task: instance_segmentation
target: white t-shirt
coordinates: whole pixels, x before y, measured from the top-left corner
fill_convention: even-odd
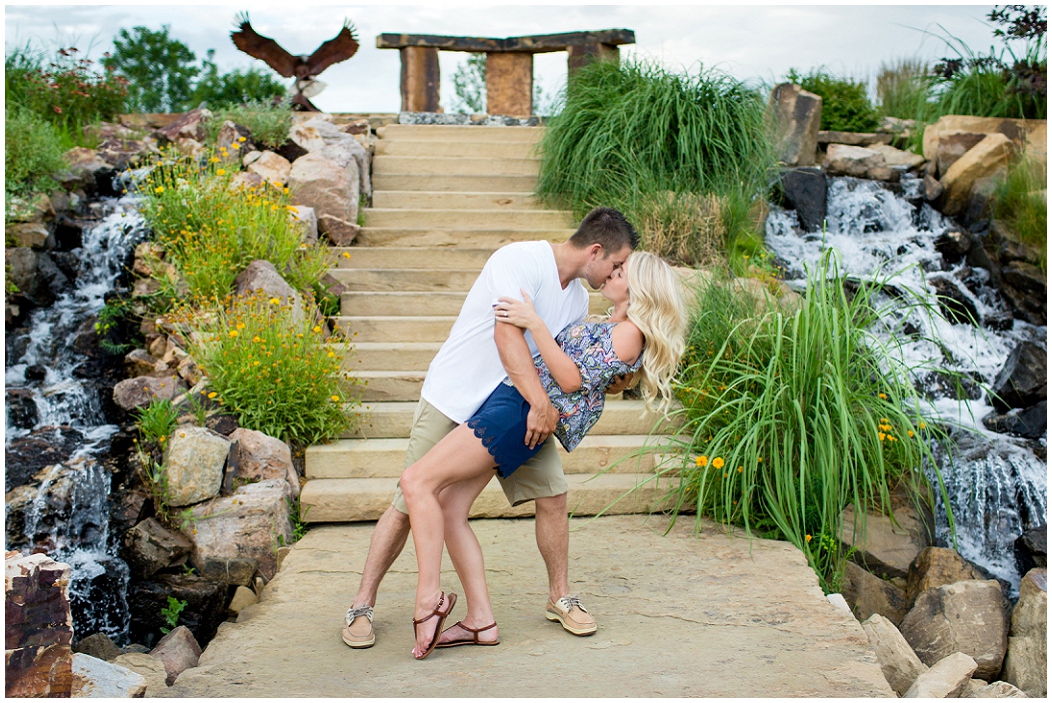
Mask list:
[[[496,251],[489,259],[471,289],[448,338],[430,365],[420,394],[424,399],[456,423],[466,422],[506,376],[493,335],[496,322],[493,307],[501,296],[522,300],[520,287],[530,296],[539,315],[554,337],[567,325],[583,319],[588,312],[588,294],[578,278],[562,289],[553,249],[547,241],[510,243]],[[539,353],[531,334],[526,332],[525,337],[531,353],[535,356]]]

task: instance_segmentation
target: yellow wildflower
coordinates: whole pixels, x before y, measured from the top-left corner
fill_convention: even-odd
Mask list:
[[[280,298],[274,297],[269,300],[270,303],[274,305],[279,305],[281,302]]]
[[[232,330],[228,333],[231,338],[239,336],[238,335],[238,331],[236,330]]]
[[[696,462],[696,467],[703,467],[708,464],[708,460],[707,456],[702,455],[702,456],[697,457]]]
[[[216,170],[217,175],[222,176],[226,174],[226,170],[222,168]]]
[[[246,137],[242,136],[241,135],[238,139],[239,142],[244,142],[246,141]]]
[[[712,463],[714,468],[719,469],[724,466],[724,460],[720,457],[714,458]]]
[[[316,333],[320,333],[322,331],[320,326],[316,326],[311,329]]]
[[[806,534],[805,537],[805,541],[809,543],[812,539],[812,537],[810,534]]]
[[[216,392],[212,392],[208,394],[208,398],[210,399],[214,399],[217,397],[217,393]]]
[[[339,402],[340,398],[336,395],[332,395],[330,399],[334,402]]]
[[[343,252],[342,255],[344,258],[349,259],[351,258],[351,256],[349,252]]]
[[[154,189],[155,193],[159,194],[164,192],[165,189],[164,186],[158,186]]]
[[[883,393],[878,393],[878,397],[883,400],[885,400],[887,399],[887,395]]]

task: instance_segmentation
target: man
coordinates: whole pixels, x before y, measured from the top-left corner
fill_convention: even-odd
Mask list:
[[[599,289],[624,262],[638,243],[638,234],[619,211],[597,207],[584,218],[574,235],[565,243],[521,242],[505,246],[492,255],[472,287],[448,338],[429,367],[413,422],[405,464],[410,466],[449,432],[475,412],[506,375],[530,405],[525,442],[531,446],[543,444],[541,451],[500,484],[512,505],[535,501],[536,540],[548,572],[550,594],[545,615],[575,635],[586,636],[597,632],[595,620],[569,590],[568,569],[569,534],[566,497],[568,488],[552,433],[559,419],[536,373],[533,358],[538,352],[530,334],[512,325],[495,325],[493,306],[501,296],[521,298],[521,289],[529,293],[539,314],[553,334],[586,316],[588,309],[588,293],[578,279],[585,278],[592,288]],[[373,608],[380,582],[403,549],[410,530],[408,511],[399,485],[394,500],[375,527],[358,592],[347,613],[342,638],[351,648],[365,648],[374,645]],[[609,389],[619,393],[623,384]]]

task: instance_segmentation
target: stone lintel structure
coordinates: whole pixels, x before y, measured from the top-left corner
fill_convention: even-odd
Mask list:
[[[380,34],[375,41],[378,49],[399,49],[402,63],[401,78],[402,111],[417,112],[437,112],[439,108],[440,83],[437,53],[442,50],[487,54],[486,82],[488,114],[528,117],[532,112],[533,72],[533,54],[560,51],[568,51],[568,75],[572,74],[588,62],[594,60],[618,62],[619,58],[619,45],[635,43],[634,31],[625,29],[606,30],[501,38],[465,37],[430,35]]]

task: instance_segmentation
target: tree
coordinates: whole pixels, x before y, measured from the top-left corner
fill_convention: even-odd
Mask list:
[[[202,60],[202,74],[193,91],[191,102],[194,106],[206,101],[210,109],[233,106],[255,101],[268,101],[276,97],[286,97],[288,88],[269,72],[255,68],[237,69],[221,75],[213,59],[216,50],[209,48],[206,59]]]
[[[483,113],[486,109],[486,84],[485,80],[486,68],[486,55],[482,53],[472,53],[464,64],[457,68],[453,75],[454,92],[457,100],[454,106],[455,111],[460,112]]]
[[[111,55],[103,59],[103,64],[128,81],[128,103],[131,108],[143,112],[179,112],[191,107],[190,103],[194,80],[201,70],[194,65],[197,57],[184,43],[169,36],[170,25],[163,25],[158,32],[141,26],[134,27],[131,34],[125,29],[121,29],[114,41],[114,50]]]

